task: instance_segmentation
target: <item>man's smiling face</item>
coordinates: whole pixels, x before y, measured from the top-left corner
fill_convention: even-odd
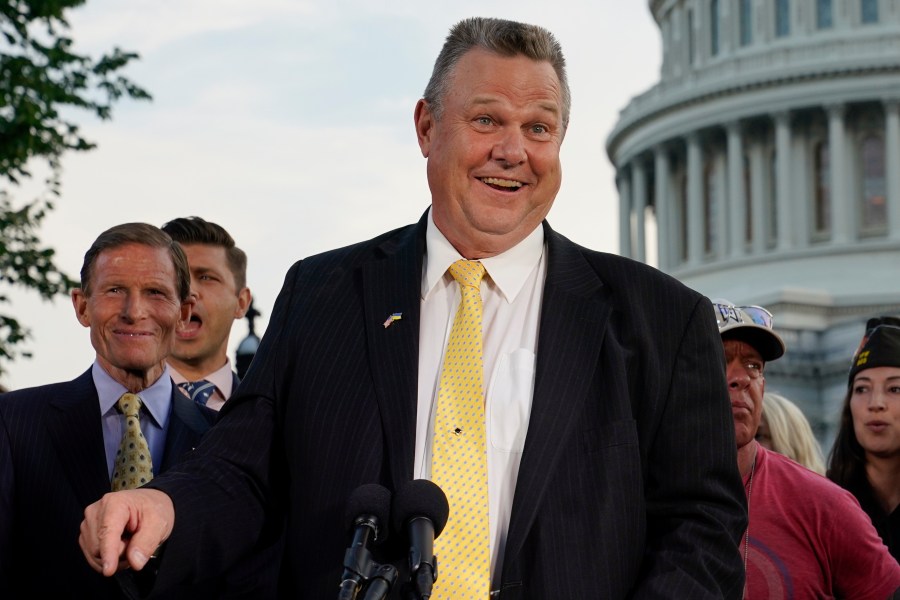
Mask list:
[[[480,49],[473,49],[463,56],[454,68],[440,120],[436,120],[425,102],[420,101],[416,109],[416,128],[422,153],[428,160],[428,178],[432,196],[432,214],[435,224],[460,253],[467,258],[482,258],[500,253],[512,247],[533,231],[548,214],[561,184],[560,146],[563,138],[561,86],[552,65],[545,61],[536,61],[523,56],[505,57]]]
[[[130,243],[100,252],[93,266],[89,290],[74,290],[73,302],[79,322],[90,329],[91,341],[100,364],[114,379],[124,384],[129,376],[137,376],[151,384],[163,373],[165,359],[174,343],[176,329],[183,327],[190,314],[191,302],[180,300],[176,286],[175,266],[168,250],[135,243]]]

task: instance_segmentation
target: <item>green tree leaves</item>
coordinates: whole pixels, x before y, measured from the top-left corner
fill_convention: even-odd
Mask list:
[[[39,235],[40,223],[61,195],[62,156],[68,151],[82,152],[94,148],[95,144],[84,138],[71,116],[81,110],[105,120],[111,117],[113,104],[123,97],[149,100],[151,95],[119,73],[139,55],[116,48],[96,59],[75,51],[66,12],[83,4],[86,0],[0,0],[0,165],[0,304],[10,304],[4,289],[13,285],[36,291],[44,300],[69,291],[76,283],[54,265],[54,250],[42,243]],[[0,374],[4,371],[3,363],[17,357],[17,347],[28,338],[28,329],[12,316],[0,314]],[[13,194],[32,174],[30,169],[38,165],[49,167],[39,197],[16,201]]]

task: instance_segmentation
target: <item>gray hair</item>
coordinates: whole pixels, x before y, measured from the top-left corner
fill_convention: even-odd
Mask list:
[[[436,120],[440,120],[443,110],[443,100],[448,90],[453,69],[461,58],[471,49],[480,48],[504,56],[523,55],[535,61],[548,61],[554,68],[562,89],[562,119],[564,131],[568,126],[571,104],[571,95],[561,46],[552,33],[542,27],[503,19],[474,17],[460,21],[452,27],[435,63],[431,77],[425,90],[424,98]]]
[[[190,294],[190,273],[186,256],[181,246],[162,230],[152,225],[144,223],[126,223],[112,227],[100,234],[85,254],[80,274],[81,278],[81,289],[86,296],[90,296],[92,291],[91,286],[94,266],[101,253],[107,250],[116,249],[128,244],[138,244],[153,248],[159,248],[167,250],[172,260],[175,273],[174,283],[180,302],[185,302]]]

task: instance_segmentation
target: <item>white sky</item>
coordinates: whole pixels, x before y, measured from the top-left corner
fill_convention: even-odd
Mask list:
[[[249,256],[248,281],[261,314],[256,330],[261,335],[288,267],[299,258],[365,239],[417,220],[430,203],[423,160],[416,143],[412,115],[448,29],[458,20],[470,16],[501,17],[544,25],[558,37],[566,55],[573,98],[572,119],[562,152],[563,186],[548,219],[555,229],[584,246],[611,252],[618,251],[617,196],[604,141],[629,99],[657,82],[660,62],[660,36],[645,0],[521,0],[516,3],[494,0],[442,2],[355,0],[90,0],[69,15],[77,51],[95,55],[116,45],[142,55],[125,73],[154,96],[153,102],[120,101],[111,121],[100,123],[76,113],[84,135],[99,145],[95,151],[64,156],[63,195],[41,229],[43,239],[57,249],[57,264],[76,280],[84,252],[102,230],[122,222],[143,221],[159,225],[174,217],[198,215],[225,226]],[[33,331],[24,347],[34,355],[8,364],[2,383],[13,389],[72,379],[88,368],[94,357],[87,330],[80,326],[66,297],[45,303],[36,294],[13,292],[11,305],[0,305]],[[244,320],[233,327],[229,356],[248,330]]]

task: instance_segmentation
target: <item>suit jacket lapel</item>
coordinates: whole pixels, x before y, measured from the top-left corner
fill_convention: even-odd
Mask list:
[[[550,480],[547,476],[563,458],[562,450],[566,445],[559,442],[572,434],[593,377],[602,340],[611,309],[600,279],[573,243],[552,231],[545,221],[545,232],[548,242],[548,272],[542,301],[534,392],[530,420],[520,467],[507,538],[505,563],[509,564],[521,549]]]
[[[426,212],[419,223],[384,243],[376,249],[377,256],[362,266],[363,295],[367,334],[368,352],[385,439],[391,480],[395,489],[412,478],[414,452],[417,399],[419,328],[422,268],[425,246]],[[401,313],[401,318],[385,327],[384,323],[393,313]]]
[[[166,470],[186,453],[194,448],[202,435],[210,428],[214,419],[215,412],[192,401],[179,391],[173,383],[172,396],[172,409],[167,429],[165,447],[162,464],[155,470],[157,474]]]
[[[99,411],[99,400],[90,369],[70,383],[71,392],[64,397],[54,398],[51,402],[47,417],[47,424],[54,446],[76,496],[84,506],[92,503],[105,493],[110,491],[110,481],[106,466],[104,441]]]

